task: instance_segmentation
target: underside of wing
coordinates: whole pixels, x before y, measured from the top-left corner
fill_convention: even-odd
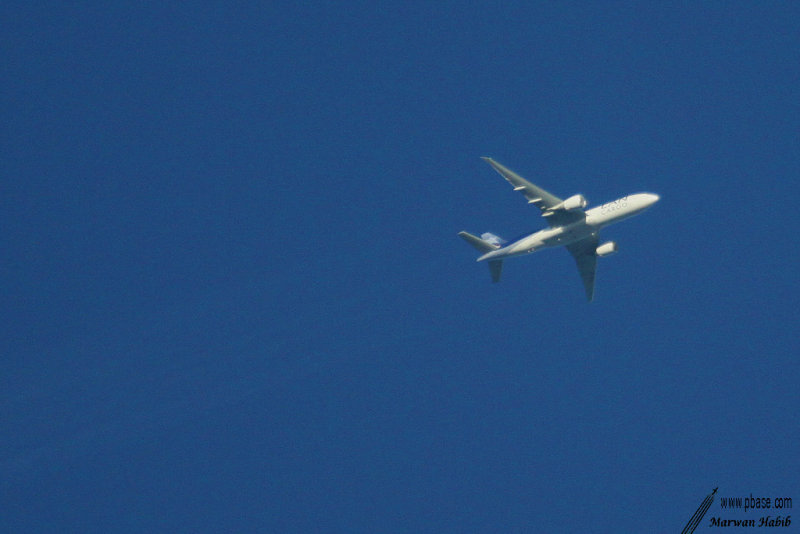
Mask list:
[[[488,163],[513,186],[515,191],[521,191],[529,203],[538,207],[546,217],[550,226],[563,226],[580,220],[586,216],[582,210],[574,211],[553,210],[563,203],[562,199],[531,183],[501,164],[488,157],[481,158]]]
[[[595,234],[582,240],[571,244],[566,247],[575,260],[585,289],[587,299],[591,302],[593,298],[597,257],[596,251],[598,243],[598,236]]]

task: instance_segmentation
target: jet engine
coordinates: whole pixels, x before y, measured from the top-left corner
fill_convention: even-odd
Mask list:
[[[601,257],[608,256],[617,252],[618,248],[616,243],[612,241],[604,243],[596,248],[596,256]]]
[[[585,197],[581,194],[577,194],[570,197],[565,200],[561,203],[557,205],[552,208],[554,210],[564,210],[568,211],[578,209],[582,209],[586,207],[588,203]]]

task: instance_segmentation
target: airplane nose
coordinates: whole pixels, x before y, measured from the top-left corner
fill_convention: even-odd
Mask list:
[[[649,199],[651,205],[654,204],[660,200],[660,196],[658,194],[654,194],[650,193],[652,194],[648,194],[648,201]]]

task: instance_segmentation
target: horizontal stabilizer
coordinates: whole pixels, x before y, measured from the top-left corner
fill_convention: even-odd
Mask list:
[[[464,231],[458,233],[458,235],[468,243],[480,252],[485,253],[495,250],[501,246],[487,241],[482,239],[476,236]]]

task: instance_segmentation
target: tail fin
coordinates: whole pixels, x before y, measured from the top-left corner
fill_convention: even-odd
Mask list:
[[[489,234],[493,239],[490,241],[483,239],[464,231],[458,233],[458,235],[477,250],[482,253],[490,252],[499,248],[501,240],[496,236]],[[502,260],[489,260],[488,264],[493,283],[499,282],[502,270]]]

